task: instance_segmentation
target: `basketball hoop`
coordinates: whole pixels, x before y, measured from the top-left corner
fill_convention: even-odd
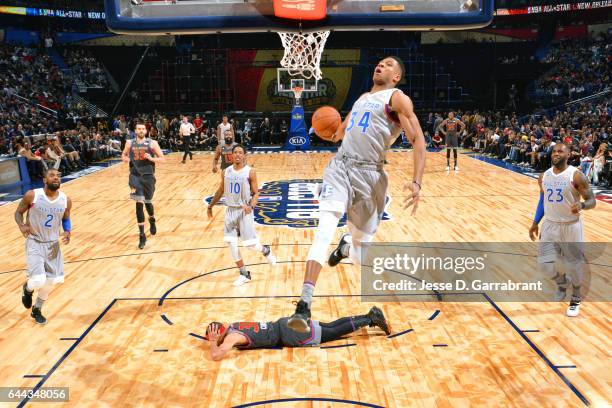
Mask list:
[[[294,76],[298,75],[308,79],[314,78],[319,80],[323,77],[320,68],[321,57],[327,39],[330,33],[329,31],[308,32],[310,33],[292,32],[278,32],[282,42],[285,52],[281,62],[281,66],[287,69],[290,75]]]

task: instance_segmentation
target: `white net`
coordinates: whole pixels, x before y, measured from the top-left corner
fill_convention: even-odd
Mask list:
[[[279,32],[285,52],[280,65],[288,70],[289,74],[293,76],[298,75],[308,79],[314,78],[318,80],[322,78],[320,67],[320,63],[325,44],[330,32],[328,31],[321,31],[317,32],[304,33],[294,32]]]

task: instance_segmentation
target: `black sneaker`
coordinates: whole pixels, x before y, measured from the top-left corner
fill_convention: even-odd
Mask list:
[[[287,322],[288,327],[297,332],[302,333],[310,333],[310,326],[308,322],[311,316],[311,313],[307,303],[302,300],[297,303],[296,311]]]
[[[145,246],[147,239],[145,234],[140,234],[139,237],[139,243],[138,247],[139,249],[143,249]]]
[[[156,221],[154,217],[149,217],[150,229],[150,234],[152,235],[156,235],[157,229],[156,230],[156,225],[155,223]]]
[[[349,242],[347,238],[351,235],[347,233],[347,234],[342,235],[342,236],[338,245],[335,249],[330,255],[328,259],[328,265],[334,267],[338,265],[342,259],[346,258],[346,256],[342,255],[342,251],[341,250],[343,246],[349,244]]]
[[[41,313],[41,309],[36,307],[32,307],[31,317],[35,320],[37,324],[43,325],[46,324],[47,320]]]
[[[387,336],[391,333],[390,327],[387,322],[382,310],[375,306],[370,309],[367,316],[372,322],[369,327],[377,326],[384,331]]]
[[[23,284],[22,299],[22,303],[26,309],[30,309],[32,305],[32,299],[33,291],[28,293],[27,288],[27,282]]]

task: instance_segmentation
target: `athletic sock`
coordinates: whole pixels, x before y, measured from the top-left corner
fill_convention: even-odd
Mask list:
[[[41,309],[45,301],[39,297],[37,297],[34,307],[40,309]]]
[[[310,307],[315,287],[315,285],[311,282],[305,282],[304,281],[302,290],[301,299],[302,300]]]

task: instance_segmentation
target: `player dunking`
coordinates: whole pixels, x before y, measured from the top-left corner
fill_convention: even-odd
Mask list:
[[[218,170],[218,164],[220,158],[221,160],[221,169],[222,171],[231,166],[233,162],[232,160],[233,154],[233,148],[238,144],[234,142],[234,136],[232,130],[226,130],[224,134],[223,144],[220,144],[216,147],[215,154],[213,161],[213,168],[212,170],[215,174]]]
[[[205,336],[210,346],[210,355],[213,360],[222,360],[234,347],[240,350],[260,348],[269,348],[281,346],[292,347],[308,347],[340,339],[346,335],[367,326],[371,327],[375,326],[380,328],[389,336],[390,328],[383,313],[378,307],[374,306],[366,315],[344,317],[329,323],[310,321],[311,333],[302,333],[292,330],[288,325],[288,318],[284,317],[278,320],[269,322],[238,322],[227,325],[217,322],[210,323],[207,327]]]
[[[567,316],[573,317],[578,315],[581,301],[581,285],[584,281],[586,268],[584,256],[579,245],[584,241],[583,234],[583,226],[579,211],[594,208],[596,204],[596,200],[585,175],[576,168],[567,164],[571,149],[563,143],[558,143],[553,148],[551,157],[552,167],[540,175],[538,182],[540,186],[540,197],[533,223],[529,230],[530,238],[534,241],[538,235],[538,224],[545,215],[540,234],[538,257],[539,269],[549,278],[555,281],[557,288],[555,295],[555,301],[565,300],[567,287],[571,282],[572,288],[572,294],[569,306],[566,312]],[[570,270],[569,278],[555,270],[554,263],[557,257],[562,255]],[[581,196],[585,201],[581,201]]]
[[[22,289],[22,303],[27,309],[32,308],[31,317],[39,324],[45,324],[47,320],[42,314],[41,309],[48,297],[53,285],[63,283],[64,279],[64,271],[63,258],[59,244],[60,228],[64,230],[62,244],[69,244],[71,235],[71,223],[70,219],[71,201],[63,192],[59,191],[61,182],[61,173],[55,169],[48,169],[44,175],[43,180],[44,184],[43,188],[28,191],[21,200],[15,214],[15,220],[21,232],[26,239],[27,273],[28,278]],[[36,304],[32,307],[32,298],[35,288],[38,292]],[[23,215],[27,212],[27,220],[24,224]]]
[[[404,66],[399,58],[389,57],[378,62],[373,77],[374,85],[369,93],[363,94],[354,104],[351,112],[338,131],[338,139],[344,138],[338,152],[325,169],[319,201],[319,222],[315,238],[308,255],[301,297],[295,312],[288,324],[292,329],[302,332],[311,331],[308,321],[314,288],[321,269],[327,257],[327,250],[342,215],[346,212],[348,216],[347,222],[351,238],[345,233],[336,249],[329,257],[328,264],[335,267],[343,258],[349,257],[354,264],[360,264],[362,243],[372,241],[384,212],[388,179],[383,167],[386,152],[398,136],[403,128],[414,149],[414,167],[413,178],[406,184],[409,194],[405,208],[412,206],[412,215],[417,209],[425,162],[425,147],[424,136],[409,97],[395,87],[404,75]]]
[[[457,162],[457,152],[459,145],[459,134],[461,134],[465,128],[465,124],[454,116],[454,112],[448,112],[448,118],[443,121],[439,126],[440,132],[444,133],[446,146],[446,154],[447,162],[446,171],[450,171],[450,151],[453,150],[454,164],[454,170],[458,172],[459,168]]]
[[[239,237],[246,248],[254,250],[265,256],[271,265],[276,265],[276,259],[272,253],[269,245],[261,245],[257,236],[254,225],[253,209],[257,205],[259,194],[256,171],[246,164],[246,155],[245,148],[237,143],[233,148],[233,164],[222,171],[220,184],[207,209],[208,217],[212,219],[212,209],[222,196],[225,196],[226,211],[225,216],[224,241],[228,243],[232,257],[236,263],[240,274],[233,286],[239,286],[251,281],[251,275],[244,265],[238,246]]]
[[[155,165],[165,160],[162,152],[157,141],[151,139],[147,137],[147,130],[144,123],[138,122],[135,129],[136,138],[132,140],[127,140],[122,155],[122,160],[129,163],[129,185],[131,189],[131,198],[136,201],[136,214],[139,231],[139,249],[143,249],[146,243],[146,236],[144,230],[145,221],[144,208],[145,206],[149,216],[150,230],[151,235],[155,235],[157,230],[155,221],[153,205],[151,201],[154,194],[156,181],[155,176]]]

